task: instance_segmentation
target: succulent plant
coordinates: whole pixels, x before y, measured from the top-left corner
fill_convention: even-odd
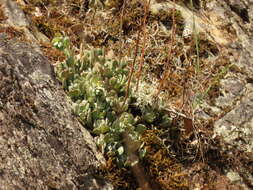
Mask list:
[[[125,102],[128,74],[127,62],[123,60],[120,61],[108,58],[107,57],[102,49],[94,49],[84,51],[82,56],[78,59],[73,53],[70,47],[70,43],[68,37],[58,37],[53,40],[53,46],[64,52],[67,58],[64,62],[57,64],[56,71],[58,78],[61,82],[66,92],[73,102],[73,112],[78,116],[79,116],[84,126],[91,130],[92,133],[97,136],[97,142],[101,149],[108,154],[116,157],[119,163],[124,165],[127,164],[127,153],[124,144],[123,134],[127,134],[131,139],[139,145],[136,150],[142,157],[145,155],[145,151],[140,141],[142,133],[144,133],[146,129],[146,125],[151,125],[155,122],[158,123],[158,118],[161,124],[165,125],[169,125],[170,119],[166,114],[155,109],[148,103],[144,103],[141,107],[139,115],[133,115],[130,107],[139,106],[143,103],[136,102],[137,98],[135,97],[130,88],[127,101]]]

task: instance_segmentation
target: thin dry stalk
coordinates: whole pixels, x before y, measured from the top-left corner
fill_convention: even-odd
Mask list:
[[[150,5],[150,1],[152,0],[148,0],[148,3],[147,0],[145,0],[144,11],[143,26],[142,25],[143,33],[143,44],[141,57],[139,69],[137,72],[137,80],[136,91],[138,91],[140,77],[141,75],[144,62],[145,49],[146,43],[146,27],[147,13]]]
[[[122,30],[123,26],[124,13],[126,5],[126,0],[124,0],[123,3],[121,10],[120,17],[120,27]],[[118,52],[123,52],[121,51],[123,46],[124,41],[122,39],[120,42],[120,51]],[[120,61],[122,57],[122,53],[120,53],[119,55],[119,59]]]
[[[137,38],[136,42],[135,51],[134,59],[131,65],[130,71],[128,79],[127,89],[126,90],[126,94],[123,104],[121,108],[123,108],[123,106],[124,106],[129,95],[129,90],[132,78],[134,72],[134,68],[136,61],[138,53],[139,46],[140,32],[139,30],[138,32]]]

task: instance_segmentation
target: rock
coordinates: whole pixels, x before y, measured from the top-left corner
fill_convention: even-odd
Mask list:
[[[217,2],[224,10],[225,15],[223,22],[226,23],[232,23],[233,30],[235,31],[237,40],[237,46],[229,48],[233,55],[239,55],[238,58],[231,59],[231,63],[239,70],[230,70],[221,81],[220,86],[221,84],[220,90],[222,91],[222,95],[217,98],[215,105],[223,110],[222,118],[221,116],[214,124],[214,132],[222,137],[225,142],[231,147],[235,148],[240,151],[252,156],[253,146],[253,93],[252,76],[253,72],[252,68],[253,60],[253,45],[252,40],[253,16],[252,18],[253,6],[252,1],[241,1],[231,0],[227,2]],[[226,174],[230,179],[231,181],[235,181],[236,184],[240,184],[245,189],[250,189],[253,185],[252,166],[247,167],[239,165],[241,166],[235,166]],[[236,178],[244,176],[238,180],[234,180],[235,176]],[[225,11],[230,9],[232,12]],[[226,108],[229,108],[226,112]]]
[[[226,142],[235,145],[240,145],[240,149],[248,152],[252,152],[253,148],[252,134],[253,128],[252,121],[253,117],[252,110],[252,96],[253,88],[251,80],[253,74],[251,64],[252,66],[253,48],[252,41],[251,37],[253,33],[253,31],[250,30],[253,26],[251,13],[249,19],[250,23],[244,25],[244,20],[238,17],[237,13],[230,12],[230,13],[227,12],[226,20],[225,18],[223,22],[233,23],[233,27],[236,32],[240,49],[231,47],[231,52],[235,52],[239,55],[238,59],[231,60],[232,64],[240,70],[238,71],[230,70],[226,75],[221,81],[221,87],[222,95],[216,99],[216,106],[221,108],[230,107],[229,111],[221,118],[215,123],[215,130],[218,134],[223,136]],[[240,6],[248,6],[247,9],[252,11],[253,5],[248,1],[244,1],[244,3],[237,1],[229,1],[228,6],[225,2],[221,3],[223,7],[228,9],[230,5],[231,7],[240,2]]]
[[[252,113],[253,107],[253,98],[252,100],[253,94],[253,87],[252,85],[248,85],[248,91],[245,96],[241,99],[239,104],[235,106],[234,106],[232,110],[229,112],[223,117],[215,123],[215,129],[214,129],[219,135],[223,136],[224,140],[229,143],[235,145],[239,145],[240,149],[248,152],[252,152],[253,150],[253,112]]]

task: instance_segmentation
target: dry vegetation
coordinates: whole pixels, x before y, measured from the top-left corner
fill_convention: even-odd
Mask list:
[[[149,10],[149,1],[129,0],[108,0],[101,4],[99,0],[93,1],[98,4],[90,4],[88,0],[49,0],[45,1],[37,0],[29,0],[23,1],[17,0],[36,28],[49,39],[41,42],[41,46],[45,53],[53,62],[64,59],[63,55],[52,47],[50,43],[53,38],[58,35],[69,36],[78,54],[80,48],[103,47],[107,52],[113,51],[114,56],[120,59],[124,58],[129,60],[129,68],[132,72],[132,76],[153,85],[154,95],[166,100],[166,106],[173,118],[172,125],[168,128],[158,128],[152,125],[142,138],[148,151],[142,163],[144,170],[151,182],[150,186],[154,189],[190,189],[195,188],[193,183],[201,181],[200,186],[206,189],[219,189],[221,184],[230,184],[221,177],[222,170],[234,161],[234,157],[223,152],[221,147],[225,145],[217,137],[213,138],[212,125],[217,118],[212,118],[208,120],[199,120],[194,113],[203,100],[210,104],[219,94],[219,81],[231,66],[228,58],[223,52],[222,46],[211,39],[208,33],[203,32],[184,35],[185,21],[181,12],[173,8],[168,11],[162,11],[157,14]],[[135,178],[129,169],[117,167],[111,158],[108,158],[107,165],[100,172],[119,189],[136,189],[138,185]],[[204,9],[206,1],[193,1],[193,7],[185,0],[175,0],[177,4],[190,9],[197,14],[199,9]],[[238,159],[248,156],[237,151]],[[160,3],[165,2],[165,0],[156,1]]]

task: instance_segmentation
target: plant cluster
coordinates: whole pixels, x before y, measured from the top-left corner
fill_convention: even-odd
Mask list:
[[[67,59],[56,66],[56,73],[64,88],[73,103],[73,111],[80,119],[85,127],[91,130],[93,134],[97,136],[97,143],[107,155],[115,157],[118,163],[125,165],[130,164],[128,158],[124,138],[125,134],[132,140],[135,146],[134,150],[143,158],[145,154],[145,149],[142,142],[140,142],[141,136],[145,131],[147,126],[154,124],[164,126],[169,126],[171,120],[165,112],[159,110],[146,102],[140,103],[140,97],[135,97],[131,89],[127,90],[127,82],[129,72],[127,66],[127,62],[123,60],[120,61],[109,58],[102,49],[85,50],[80,57],[75,56],[70,46],[70,40],[66,37],[56,37],[53,41],[53,46],[64,52]]]

